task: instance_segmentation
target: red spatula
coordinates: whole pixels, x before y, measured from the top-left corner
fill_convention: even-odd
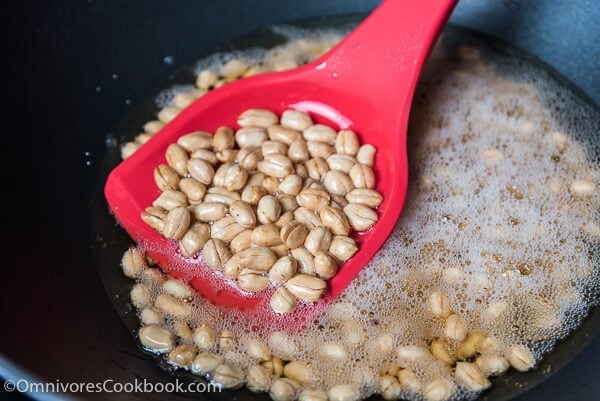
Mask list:
[[[216,304],[248,310],[263,310],[270,313],[268,305],[269,291],[250,296],[196,258],[185,258],[179,253],[176,241],[165,239],[141,220],[141,213],[160,193],[153,179],[153,169],[165,161],[165,149],[180,136],[198,130],[214,132],[221,125],[236,127],[236,117],[248,108],[264,108],[280,113],[289,108],[308,112],[315,122],[356,131],[363,143],[373,144],[377,150],[375,169],[378,189],[384,198],[378,209],[379,220],[372,229],[356,238],[360,248],[357,254],[341,266],[337,275],[330,280],[329,290],[324,300],[336,298],[376,253],[394,228],[403,206],[407,189],[407,168],[406,137],[411,101],[423,63],[457,0],[386,0],[343,41],[321,58],[305,66],[285,72],[264,74],[236,81],[208,93],[184,110],[132,156],[124,161],[111,172],[105,188],[105,195],[116,218],[134,240],[142,245],[164,270],[175,276],[185,278],[204,297]]]

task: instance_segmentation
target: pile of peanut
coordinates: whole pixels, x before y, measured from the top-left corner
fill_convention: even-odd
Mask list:
[[[276,313],[288,313],[294,310],[299,300],[314,302],[322,297],[327,287],[327,281],[337,273],[339,267],[357,252],[358,246],[349,234],[369,230],[379,218],[375,209],[381,204],[382,196],[377,190],[373,169],[375,148],[370,144],[361,145],[355,132],[345,129],[338,132],[327,125],[315,124],[307,113],[294,110],[285,110],[280,118],[274,112],[263,109],[248,109],[237,118],[239,129],[222,126],[213,134],[199,131],[184,135],[166,149],[166,164],[159,165],[154,171],[154,180],[163,193],[142,214],[142,219],[165,237],[178,240],[182,256],[191,257],[201,252],[207,265],[236,281],[242,290],[250,292],[262,291],[273,284],[277,287],[269,303]]]

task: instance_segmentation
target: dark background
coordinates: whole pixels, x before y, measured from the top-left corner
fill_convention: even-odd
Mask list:
[[[162,370],[142,358],[127,328],[122,323],[100,281],[91,249],[95,239],[90,220],[90,200],[97,185],[100,163],[111,144],[115,128],[128,110],[181,66],[193,62],[219,43],[270,23],[327,15],[369,12],[377,1],[212,1],[208,0],[152,1],[29,1],[3,3],[1,11],[3,83],[0,98],[2,114],[0,181],[3,187],[0,220],[4,234],[0,281],[0,376],[11,379],[31,376],[52,381],[101,381],[108,377],[130,381],[139,374],[165,382]],[[600,11],[596,1],[574,1],[567,8],[558,1],[466,1],[461,1],[451,20],[490,32],[537,54],[567,75],[599,102],[600,96]],[[600,339],[584,338],[579,343],[591,342],[587,349],[565,368],[534,389],[516,398],[520,401],[558,399],[579,401],[599,399],[600,385],[595,369],[600,361]],[[115,399],[140,398],[121,394],[84,395],[80,398]],[[20,399],[9,395],[0,389],[0,398]],[[160,399],[155,395],[146,395],[142,398]],[[52,394],[38,397],[53,400]],[[542,30],[544,24],[555,28]]]

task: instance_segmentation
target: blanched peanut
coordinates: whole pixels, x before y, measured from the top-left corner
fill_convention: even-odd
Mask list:
[[[250,126],[266,128],[279,122],[278,116],[273,112],[269,110],[265,109],[248,109],[238,116],[237,121],[238,125],[242,127],[246,127]]]
[[[461,362],[457,362],[455,370],[455,377],[458,384],[464,387],[468,390],[477,392],[482,391],[490,387],[491,383],[481,371],[475,363]]]
[[[137,308],[143,307],[149,303],[151,297],[150,292],[150,288],[146,285],[141,283],[137,283],[139,284],[134,285],[130,293],[130,298],[133,305]]]
[[[355,132],[351,130],[340,130],[337,136],[335,143],[335,149],[337,153],[351,155],[349,156],[354,156],[357,154],[359,147],[359,141],[357,136]]]
[[[427,348],[423,346],[417,345],[409,345],[405,346],[397,347],[396,352],[402,363],[415,362],[422,360],[427,360],[432,356]]]
[[[187,172],[187,165],[189,157],[185,149],[180,146],[176,144],[172,144],[167,147],[165,155],[168,165],[172,168],[181,176],[185,176]]]
[[[432,314],[437,317],[441,317],[446,318],[451,314],[451,310],[447,296],[443,293],[439,291],[433,291],[428,298],[428,302],[429,308]]]
[[[228,81],[231,81],[236,79],[243,75],[243,74],[248,68],[248,64],[244,61],[237,58],[233,58],[227,62],[221,67],[219,71],[219,75],[223,77]]]
[[[193,334],[191,329],[187,323],[180,321],[178,322],[174,322],[173,326],[174,334],[182,340],[191,342]]]
[[[309,128],[313,123],[311,117],[306,113],[300,111],[294,110],[287,110],[282,113],[281,120],[281,124],[282,126],[300,131],[303,131]]]
[[[303,136],[306,141],[317,141],[327,143],[331,143],[336,140],[337,134],[335,130],[330,127],[326,125],[316,124],[309,127],[303,132]]]
[[[265,367],[273,376],[277,377],[281,377],[283,373],[283,362],[280,358],[276,357],[274,357],[269,360],[261,363],[261,366]]]
[[[236,131],[235,136],[235,140],[240,149],[247,148],[260,148],[261,144],[266,141],[268,137],[266,132],[264,128],[256,127],[243,127]]]
[[[191,312],[189,306],[183,302],[177,299],[170,295],[162,294],[157,296],[155,303],[155,307],[164,313],[164,314],[178,318],[184,318],[188,316]]]
[[[153,120],[146,122],[143,127],[144,131],[145,132],[150,134],[153,135],[155,134],[162,129],[165,125],[163,122],[156,120]]]
[[[121,151],[120,153],[123,160],[128,158],[129,157],[139,149],[140,146],[141,145],[135,142],[128,142],[121,147]]]
[[[284,212],[292,212],[297,209],[298,205],[295,196],[283,194],[279,194],[278,197],[279,202],[282,208],[283,213]]]
[[[298,400],[299,401],[328,401],[328,398],[327,393],[320,389],[316,388],[305,388],[300,394]]]
[[[215,342],[215,337],[214,332],[210,326],[203,324],[196,329],[193,334],[193,339],[194,343],[199,349],[204,350],[209,349],[213,347]]]
[[[328,251],[332,241],[333,237],[332,233],[328,229],[324,227],[314,227],[307,236],[305,236],[304,246],[308,251],[314,255],[320,252],[324,252]]]
[[[121,264],[124,275],[129,278],[134,279],[138,278],[142,270],[143,270],[147,267],[146,265],[145,258],[141,250],[135,247],[130,247],[123,255],[121,260]]]
[[[169,279],[162,283],[162,290],[166,293],[180,299],[190,299],[193,295],[193,291],[188,285],[181,281],[176,279]]]
[[[525,372],[531,369],[535,366],[535,359],[532,353],[528,348],[521,344],[511,344],[507,349],[507,358],[510,363],[512,367],[522,372]]]
[[[258,205],[259,201],[267,194],[266,190],[262,186],[262,178],[261,180],[261,185],[247,185],[242,192],[241,196],[241,200],[249,204],[254,206]]]
[[[261,275],[261,273],[250,269],[242,269],[239,274],[237,278],[239,286],[242,290],[250,292],[258,292],[263,290],[268,287],[269,283],[269,278],[265,276]]]
[[[368,338],[367,332],[364,327],[359,321],[355,320],[346,320],[340,323],[340,330],[343,336],[342,341],[346,344],[350,346],[356,347],[364,343]]]
[[[278,259],[269,271],[269,278],[271,282],[278,283],[283,283],[285,282],[294,276],[297,270],[297,260],[289,256],[285,256]]]
[[[235,161],[238,155],[238,150],[236,149],[223,149],[225,150],[216,153],[215,155],[217,160],[222,163],[231,163]]]
[[[178,186],[180,179],[179,175],[173,168],[165,164],[161,164],[155,168],[153,173],[155,182],[161,191],[170,190],[176,190]]]
[[[195,219],[201,222],[206,222],[215,221],[223,219],[226,215],[228,211],[228,206],[222,203],[210,202],[204,202],[197,205],[194,210],[194,215]]]
[[[346,198],[349,203],[362,204],[374,208],[380,205],[384,197],[377,191],[372,189],[362,188],[358,188],[352,190],[346,194]]]
[[[297,221],[293,220],[281,228],[280,234],[280,238],[281,242],[291,249],[297,248],[303,245],[308,234],[308,230],[304,225]]]
[[[431,352],[436,358],[449,365],[453,365],[455,361],[455,357],[450,353],[448,349],[448,345],[446,339],[442,338],[438,338],[431,342]]]
[[[201,159],[190,159],[187,164],[187,170],[192,177],[203,184],[208,185],[212,182],[215,172],[211,164]]]
[[[376,150],[374,146],[369,144],[365,144],[360,147],[356,156],[357,161],[368,166],[373,167],[375,158]]]
[[[411,370],[407,369],[403,369],[398,372],[397,376],[400,383],[403,388],[406,388],[411,391],[416,393],[420,392],[421,388],[421,384],[417,377]]]
[[[165,221],[168,214],[166,210],[161,207],[156,207],[152,206],[147,208],[143,211],[141,216],[142,220],[156,231],[162,234],[165,225]]]
[[[301,177],[297,175],[289,175],[280,182],[279,186],[279,190],[286,194],[295,196],[301,191],[302,187],[303,181]]]
[[[356,401],[360,400],[360,392],[356,386],[349,384],[343,384],[332,387],[327,393],[330,401]]]
[[[274,246],[282,243],[280,236],[280,228],[273,224],[266,224],[264,225],[260,225],[253,229],[251,240],[252,238],[252,244],[253,243],[259,246],[266,247]]]
[[[471,332],[461,344],[457,351],[457,355],[459,359],[465,359],[470,358],[476,354],[479,351],[481,342],[487,338],[486,334],[479,331],[475,331]]]
[[[197,353],[196,349],[192,345],[182,344],[174,348],[169,354],[169,360],[173,363],[179,366],[186,367],[190,367]]]
[[[488,353],[480,355],[477,359],[475,363],[483,373],[487,376],[496,376],[501,374],[505,372],[510,367],[510,363],[505,358],[500,355],[496,353]]]
[[[295,296],[300,299],[313,302],[320,298],[325,290],[327,285],[325,281],[319,278],[305,274],[299,274],[286,282],[285,287]]]
[[[278,200],[274,196],[270,195],[266,195],[260,199],[257,208],[257,216],[259,221],[263,224],[270,224],[276,222],[279,218],[281,214],[281,206]]]
[[[174,208],[183,207],[187,206],[187,197],[183,192],[174,190],[164,190],[161,194],[157,199],[153,201],[153,206],[162,208],[168,211],[174,210]]]
[[[355,204],[351,203],[346,205],[343,210],[347,217],[350,224],[355,231],[365,231],[372,227],[378,220],[378,217],[376,212],[367,206],[360,204]]]
[[[427,401],[443,401],[451,397],[454,391],[454,386],[452,382],[445,378],[437,378],[431,382],[424,388],[423,393]]]
[[[179,181],[179,188],[187,197],[188,202],[193,205],[201,202],[204,197],[206,193],[206,186],[198,181],[192,178],[184,178]]]
[[[326,173],[323,184],[327,190],[330,194],[341,195],[343,196],[354,189],[352,181],[349,176],[342,172],[337,170],[331,170]]]
[[[255,358],[261,361],[267,361],[271,359],[271,354],[268,348],[265,344],[260,341],[256,339],[249,339],[246,344],[246,352],[250,357]]]
[[[279,154],[269,154],[264,156],[264,160],[257,164],[257,169],[261,172],[267,175],[278,178],[284,178],[289,175],[294,173],[294,167],[292,162],[287,156]]]
[[[278,258],[280,258],[288,255],[289,251],[289,248],[284,244],[280,244],[278,245],[269,247]]]
[[[269,394],[270,398],[274,401],[292,401],[296,398],[297,388],[298,386],[294,385],[292,381],[288,379],[282,378],[278,378],[273,381],[270,389]]]
[[[190,153],[194,151],[200,149],[208,149],[212,148],[212,141],[213,137],[209,133],[201,131],[196,131],[182,136],[177,140],[177,144]]]
[[[279,185],[279,179],[274,177],[268,176],[263,180],[262,185],[266,192],[271,195],[275,195],[277,193]]]
[[[209,163],[214,166],[218,163],[218,159],[216,155],[213,151],[206,149],[198,149],[194,151],[193,151],[190,156],[191,159],[201,159]]]
[[[233,217],[228,216],[214,222],[211,227],[211,237],[217,239],[221,240],[228,243],[240,233],[246,229],[237,223]]]
[[[217,82],[218,78],[217,74],[211,70],[206,69],[201,71],[198,75],[196,81],[196,86],[201,89],[207,90],[213,86]]]
[[[368,166],[363,164],[357,163],[350,169],[349,174],[350,178],[351,178],[355,188],[366,188],[371,189],[375,187],[375,176],[372,168]]]
[[[329,253],[325,252],[316,252],[314,261],[315,267],[315,273],[321,277],[327,280],[331,278],[336,274],[338,270],[338,266],[336,260]]]
[[[171,351],[173,347],[173,341],[172,334],[162,327],[152,324],[141,327],[139,333],[140,342],[145,346],[157,352],[163,353]]]
[[[224,184],[225,188],[229,191],[235,191],[243,188],[246,183],[248,178],[248,174],[245,169],[238,165],[234,165],[227,169],[224,179]]]
[[[246,386],[250,391],[255,392],[264,392],[268,390],[271,384],[271,377],[270,373],[267,369],[262,366],[258,365],[251,365],[246,376]]]
[[[297,130],[286,127],[277,124],[271,126],[267,128],[267,132],[270,140],[284,143],[290,145],[295,141],[302,140],[302,134]]]
[[[315,273],[314,257],[306,248],[302,247],[298,247],[290,251],[292,255],[298,262],[298,271],[303,274],[314,275]]]
[[[388,375],[384,375],[379,378],[379,392],[385,400],[395,400],[399,398],[402,391],[402,387],[396,378],[396,377]]]
[[[306,364],[302,362],[296,361],[291,361],[284,366],[283,373],[287,378],[294,380],[300,384],[304,384],[314,380],[315,375],[311,368]]]
[[[181,109],[176,107],[164,107],[157,113],[157,117],[160,121],[164,123],[168,123],[176,117],[181,111]]]
[[[261,151],[263,155],[274,154],[278,154],[287,155],[288,153],[288,146],[285,144],[280,142],[272,141],[266,141],[262,143],[261,147]]]
[[[305,225],[309,230],[317,226],[324,226],[320,218],[316,215],[314,211],[308,209],[303,207],[300,207],[293,212],[295,220]]]
[[[451,339],[458,341],[462,341],[466,337],[467,331],[467,324],[466,320],[457,314],[450,314],[446,319],[444,330],[445,336]]]
[[[303,162],[309,160],[310,157],[308,147],[306,141],[300,139],[294,141],[289,144],[288,153],[288,157],[294,162]]]
[[[344,262],[351,258],[358,250],[356,243],[352,238],[346,236],[336,235],[333,239],[331,245],[329,249],[329,253],[336,257],[339,261]]]
[[[575,180],[570,184],[569,190],[572,196],[582,198],[587,197],[591,197],[595,190],[595,186],[594,182],[587,180]]]
[[[221,357],[208,352],[198,353],[191,365],[190,370],[195,374],[205,374],[213,372],[216,367],[222,364],[223,361]]]
[[[345,360],[348,356],[347,352],[343,345],[331,342],[325,342],[318,346],[317,350],[317,354],[322,357],[335,360],[341,361]]]
[[[230,127],[222,126],[215,131],[212,142],[214,148],[217,152],[221,152],[227,149],[231,149],[235,146],[234,131]]]
[[[251,247],[252,243],[252,230],[244,230],[233,239],[232,240],[229,245],[230,248],[233,253],[237,253],[242,251]]]
[[[231,257],[231,252],[225,243],[219,239],[211,238],[206,243],[203,248],[204,259],[208,266],[214,269],[218,269],[228,262]]]
[[[253,228],[256,226],[257,218],[251,205],[247,203],[242,200],[238,200],[233,203],[229,209],[230,214],[235,220],[240,225],[245,228]]]
[[[224,388],[229,389],[238,388],[242,386],[244,377],[243,373],[237,368],[233,366],[226,364],[221,364],[214,369],[212,377],[213,381],[215,382]]]
[[[163,316],[160,312],[153,308],[146,307],[141,311],[140,316],[140,321],[145,325],[155,324],[158,325],[162,322]]]
[[[170,211],[167,215],[162,233],[165,237],[173,239],[181,239],[188,229],[190,225],[191,220],[191,216],[188,210],[184,207],[176,207]]]
[[[216,170],[212,181],[215,186],[222,187],[224,186],[224,179],[227,171],[232,165],[233,167],[233,163],[225,163],[220,166]]]
[[[348,202],[344,196],[338,195],[331,195],[331,206],[337,209],[338,209],[342,210],[347,204],[348,206]]]
[[[353,166],[357,164],[357,160],[353,156],[342,154],[336,153],[327,157],[326,161],[328,165],[331,170],[340,171],[346,174],[348,174]]]
[[[292,212],[290,211],[286,211],[286,212],[282,214],[279,218],[274,224],[279,227],[282,227],[294,220],[294,216]]]
[[[240,149],[236,155],[236,161],[238,161],[239,165],[248,171],[251,171],[256,169],[258,165],[263,159],[263,155],[260,147],[245,147]]]
[[[307,170],[309,177],[316,181],[319,181],[324,178],[326,174],[329,170],[329,166],[325,160],[319,157],[313,158],[305,162],[305,166]]]
[[[236,254],[240,259],[242,265],[247,268],[258,271],[268,271],[273,265],[277,259],[276,255],[269,248],[263,247],[252,247]]]
[[[300,163],[299,163],[295,165],[295,174],[299,176],[303,179],[306,179],[308,176],[308,171],[305,165]]]
[[[279,287],[273,294],[270,300],[270,305],[273,310],[277,313],[287,313],[291,312],[295,309],[297,302],[296,298],[284,287]]]
[[[315,141],[307,141],[307,147],[310,157],[314,158],[318,158],[327,159],[331,155],[335,153],[334,148],[330,145],[326,143]]]
[[[329,206],[327,206],[320,209],[320,218],[323,225],[334,233],[334,234],[347,236],[350,231],[350,223],[347,216],[343,211]]]
[[[329,205],[330,199],[330,195],[326,191],[319,189],[308,188],[303,190],[298,194],[296,198],[299,205],[306,208],[310,210],[320,210],[325,207]]]

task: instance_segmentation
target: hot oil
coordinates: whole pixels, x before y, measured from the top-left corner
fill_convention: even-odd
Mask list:
[[[244,369],[257,362],[246,354],[245,343],[252,338],[266,342],[274,355],[283,359],[305,362],[314,370],[316,379],[309,384],[326,390],[338,384],[352,384],[365,397],[377,392],[380,371],[393,364],[412,370],[423,385],[441,376],[454,381],[452,368],[428,354],[410,361],[397,350],[415,346],[426,350],[431,340],[444,335],[444,320],[431,315],[427,299],[434,290],[447,295],[452,310],[467,320],[469,332],[481,331],[498,340],[501,349],[511,344],[525,344],[539,361],[557,342],[578,327],[596,301],[600,284],[599,252],[600,242],[600,147],[593,138],[600,130],[600,113],[535,64],[526,62],[522,55],[508,54],[452,32],[432,52],[416,93],[410,122],[409,149],[411,182],[402,216],[387,243],[342,295],[314,322],[300,322],[288,332],[271,332],[258,322],[252,323],[233,310],[226,312],[197,298],[189,302],[195,312],[187,322],[192,328],[206,322],[217,333],[226,328],[233,331],[237,340],[232,347],[216,351],[230,363]],[[297,65],[309,59],[314,33],[281,27],[278,32],[288,36],[291,44],[271,51],[256,49],[212,56],[198,63],[196,70],[218,67],[233,56],[269,69],[287,53]],[[167,106],[175,93],[190,87],[177,87],[164,90],[155,100],[159,106]],[[574,182],[590,182],[596,187],[589,195],[577,193]],[[328,47],[342,36],[342,32],[316,33],[326,39]],[[142,279],[155,296],[162,290],[152,280]],[[458,386],[452,399],[474,396]],[[323,346],[336,345],[337,355],[325,356]],[[405,399],[422,399],[420,394],[403,390]],[[166,319],[164,325],[174,331],[177,321]]]

